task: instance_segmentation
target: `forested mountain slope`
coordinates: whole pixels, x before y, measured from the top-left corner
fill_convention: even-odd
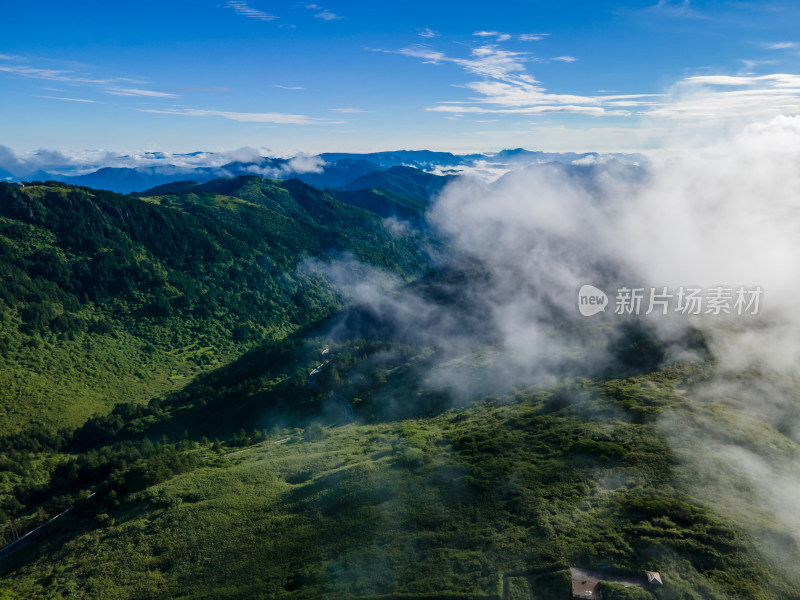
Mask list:
[[[282,182],[255,177],[210,182],[197,191],[141,198],[50,182],[17,187],[0,183],[0,395],[0,431],[7,433],[29,426],[72,427],[122,401],[144,400],[180,385],[200,369],[232,359],[259,341],[276,339],[327,316],[339,305],[339,299],[325,282],[302,267],[307,259],[329,260],[347,254],[405,277],[425,269],[428,262],[418,236],[413,231],[389,232],[376,214],[347,205],[298,181]]]

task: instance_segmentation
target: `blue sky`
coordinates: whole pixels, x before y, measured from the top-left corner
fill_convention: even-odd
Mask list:
[[[800,6],[793,2],[658,1],[604,2],[503,1],[499,2],[350,2],[339,0],[291,3],[262,0],[220,0],[109,2],[4,2],[0,46],[0,144],[22,153],[38,149],[179,152],[255,147],[274,154],[329,151],[372,151],[405,148],[424,148],[462,152],[518,147],[549,150],[645,150],[663,145],[673,135],[765,114],[800,114]]]

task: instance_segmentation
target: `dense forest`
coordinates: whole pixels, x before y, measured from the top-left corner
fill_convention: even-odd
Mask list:
[[[201,190],[142,199],[51,182],[18,188],[0,183],[0,368],[0,430],[10,432],[37,423],[49,429],[77,427],[92,415],[110,410],[117,402],[146,400],[179,386],[203,369],[224,363],[265,340],[280,340],[290,333],[330,316],[343,300],[329,284],[303,265],[308,261],[350,255],[367,264],[379,266],[407,278],[426,269],[429,261],[417,233],[388,231],[375,214],[344,204],[324,193],[296,181],[280,182],[252,177],[209,183]]]

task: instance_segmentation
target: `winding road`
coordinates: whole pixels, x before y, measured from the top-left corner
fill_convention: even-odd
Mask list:
[[[333,392],[333,396],[342,407],[345,413],[342,419],[331,427],[341,427],[354,422],[354,410],[350,401],[340,394]],[[323,363],[311,371],[308,377],[308,386],[315,390],[321,390],[316,382],[316,375],[330,364],[330,357],[329,348],[325,348],[322,352]]]

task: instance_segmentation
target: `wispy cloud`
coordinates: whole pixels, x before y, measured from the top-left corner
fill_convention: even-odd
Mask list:
[[[779,62],[775,60],[754,60],[742,59],[741,61],[743,65],[746,70],[751,70],[757,67],[764,65],[773,65]]]
[[[481,31],[477,31],[473,33],[473,36],[482,37],[495,37],[497,42],[501,42],[509,40],[513,37],[509,34],[495,31],[487,31],[483,30]]]
[[[439,33],[429,28],[425,28],[418,32],[418,36],[425,38],[434,38],[439,36]]]
[[[169,91],[161,91],[151,90],[139,87],[126,87],[132,84],[137,85],[148,85],[146,81],[122,77],[104,78],[95,77],[87,74],[65,69],[42,68],[24,64],[11,65],[3,64],[0,68],[0,73],[5,73],[13,77],[17,77],[69,84],[73,86],[94,89],[103,88],[104,93],[121,96],[134,96],[160,98],[177,98],[178,95]],[[64,92],[65,90],[58,88],[44,88],[50,91]],[[81,101],[70,97],[73,101]]]
[[[795,42],[781,42],[777,43],[768,44],[766,47],[771,50],[796,49],[800,46]]]
[[[304,90],[307,88],[300,86],[287,86],[279,84],[275,84],[271,87],[287,90]]]
[[[342,19],[343,17],[338,15],[327,9],[326,9],[319,5],[315,4],[309,4],[305,7],[311,10],[320,11],[319,13],[315,14],[315,18],[319,18],[328,21]]]
[[[142,112],[160,114],[188,116],[193,117],[218,117],[239,122],[256,123],[265,123],[299,125],[320,125],[343,124],[343,121],[312,117],[304,115],[284,113],[264,113],[242,112],[196,109],[136,109]]]
[[[12,65],[6,66],[0,66],[0,71],[21,77],[69,83],[106,85],[125,81],[132,82],[132,80],[118,78],[110,79],[100,79],[87,76],[67,70],[46,69],[24,65]]]
[[[479,106],[464,106],[444,104],[439,106],[426,108],[427,111],[432,112],[454,113],[458,115],[469,114],[496,114],[519,115],[534,115],[552,113],[561,113],[582,114],[596,116],[613,114],[622,115],[627,114],[623,111],[612,112],[599,106],[590,106],[574,104],[555,104],[551,105],[545,104],[515,108],[490,108]]]
[[[549,60],[561,62],[570,63],[577,61],[577,58],[570,56],[558,56],[560,57],[555,57]]]
[[[110,88],[104,91],[109,94],[121,96],[147,97],[164,98],[177,98],[178,94],[167,92],[133,88]]]
[[[660,16],[666,16],[674,18],[695,19],[705,19],[709,17],[693,8],[690,0],[659,0],[656,5],[651,6],[644,10]]]
[[[527,42],[532,41],[541,41],[550,34],[546,33],[526,33],[517,35],[491,30],[481,30],[473,32],[472,36],[487,38],[494,37],[496,42],[502,42],[514,39]]]
[[[67,97],[47,96],[38,96],[36,97],[48,99],[65,101],[83,103],[96,103],[95,100],[76,98]]]
[[[511,74],[525,71],[524,63],[529,56],[525,53],[517,52],[499,49],[494,45],[488,44],[471,49],[471,58],[461,58],[448,56],[425,45],[417,45],[400,49],[397,53],[412,57],[421,58],[424,62],[434,64],[446,62],[457,64],[469,72],[484,77],[499,79],[507,79]]]
[[[710,75],[689,77],[675,85],[669,102],[652,110],[649,114],[659,117],[671,119],[715,121],[745,117],[800,113],[800,75],[788,74],[770,74],[759,76],[746,76]]]
[[[342,108],[337,108],[329,109],[333,112],[336,112],[342,114],[355,114],[371,112],[363,109],[347,107]]]
[[[269,21],[277,19],[278,17],[250,7],[244,0],[230,0],[226,2],[225,6],[233,10],[237,14],[249,18],[251,18],[263,21]]]
[[[324,10],[315,16],[316,18],[320,18],[327,21],[340,19],[344,18],[328,10]]]
[[[529,33],[527,34],[522,34],[518,36],[518,40],[523,41],[541,41],[550,34],[544,33]]]
[[[485,44],[471,49],[469,57],[453,57],[425,45],[418,45],[397,50],[400,54],[421,59],[426,63],[432,64],[451,63],[460,66],[465,72],[480,76],[480,80],[460,84],[456,86],[472,91],[475,95],[465,101],[444,101],[425,110],[432,112],[445,113],[449,115],[483,114],[530,115],[554,113],[567,113],[598,116],[627,116],[656,104],[657,94],[641,94],[593,96],[550,93],[525,69],[528,62],[543,62],[525,53],[501,49],[496,44]],[[496,36],[497,32],[480,31],[475,33],[478,37]],[[563,56],[552,59],[570,63],[577,59],[569,56]]]

